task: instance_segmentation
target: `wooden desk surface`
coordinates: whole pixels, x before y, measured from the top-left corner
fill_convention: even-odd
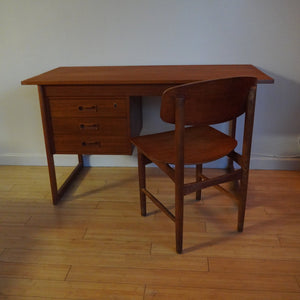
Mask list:
[[[60,67],[31,78],[22,81],[22,85],[131,85],[180,84],[195,81],[202,81],[216,78],[240,76],[250,76],[257,77],[259,83],[274,83],[273,79],[252,65],[158,65],[154,66],[101,66],[79,67]]]

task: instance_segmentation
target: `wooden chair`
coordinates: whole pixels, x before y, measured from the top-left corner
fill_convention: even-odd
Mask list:
[[[150,198],[169,218],[175,222],[176,234],[176,253],[182,253],[184,196],[196,191],[196,199],[201,200],[201,190],[212,185],[216,185],[230,181],[234,181],[238,190],[236,194],[238,199],[238,220],[237,229],[240,233],[243,229],[247,191],[250,156],[257,81],[254,77],[232,77],[200,82],[193,82],[169,88],[162,94],[161,113],[161,119],[166,122],[175,124],[175,130],[132,138],[132,142],[138,149],[138,163],[141,212],[142,216],[146,216],[146,196]],[[169,176],[175,184],[175,215],[168,210],[146,187],[145,165],[153,162]],[[227,155],[230,163],[226,174],[213,178],[208,178],[202,174],[202,164],[219,159]],[[236,118],[245,113],[242,155],[234,151],[237,144],[235,133]],[[184,165],[196,165],[196,171],[195,182],[189,183],[184,183]],[[230,137],[208,125],[225,122],[231,121]],[[237,163],[241,168],[235,169],[233,162]]]

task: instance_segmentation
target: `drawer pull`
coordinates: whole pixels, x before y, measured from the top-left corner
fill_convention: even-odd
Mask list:
[[[81,123],[79,126],[81,130],[97,130],[99,129],[99,125],[94,123]]]
[[[96,141],[91,141],[89,142],[82,142],[82,146],[85,146],[83,147],[88,146],[100,146],[100,142]]]
[[[113,106],[115,108],[117,108],[117,103],[114,103]]]
[[[95,112],[97,111],[97,107],[96,105],[86,106],[80,105],[79,107],[78,105],[78,110],[81,111],[95,111]]]

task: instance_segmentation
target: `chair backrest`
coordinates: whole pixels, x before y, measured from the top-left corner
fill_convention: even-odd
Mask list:
[[[248,96],[251,88],[257,85],[257,79],[253,77],[232,77],[205,81],[189,83],[172,87],[166,90],[165,91],[162,96],[161,109],[161,119],[166,122],[175,124],[176,98],[184,98],[184,121],[185,125],[207,125],[220,123],[234,119],[246,111]]]

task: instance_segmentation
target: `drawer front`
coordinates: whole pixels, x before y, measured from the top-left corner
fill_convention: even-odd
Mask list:
[[[59,98],[51,97],[49,100],[50,110],[52,117],[96,117],[100,116],[117,117],[127,117],[127,111],[128,99],[126,98],[77,98],[79,99],[71,98]]]
[[[48,115],[49,129],[51,132],[51,153],[56,154],[132,154],[133,147],[129,140],[130,136],[139,134],[141,127],[141,99],[137,97],[119,96],[105,96],[89,95],[88,90],[84,89],[86,93],[86,97],[83,93],[67,94],[62,95],[60,94],[46,95],[46,107]]]
[[[106,117],[98,118],[94,118],[53,118],[52,121],[53,131],[54,135],[68,134],[87,135],[117,136],[128,136],[128,120],[124,118],[104,118]]]
[[[59,135],[54,137],[55,149],[55,153],[60,154],[132,154],[132,146],[127,137],[120,137],[86,136]]]

